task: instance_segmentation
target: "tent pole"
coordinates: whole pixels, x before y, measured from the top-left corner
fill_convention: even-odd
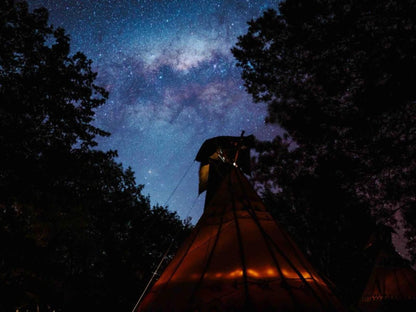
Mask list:
[[[149,281],[146,286],[137,302],[134,307],[132,311],[132,312],[136,312],[135,311],[146,293],[149,287],[152,283],[160,268],[167,255],[171,248],[173,244],[173,239],[169,246],[159,263],[156,269],[153,273]]]

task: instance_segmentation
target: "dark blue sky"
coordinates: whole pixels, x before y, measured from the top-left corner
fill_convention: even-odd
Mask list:
[[[240,135],[242,130],[261,139],[270,139],[278,133],[278,128],[264,124],[266,105],[253,103],[250,96],[245,92],[238,68],[230,51],[238,36],[247,33],[247,21],[260,16],[267,8],[277,8],[278,1],[252,0],[213,1],[205,0],[175,1],[148,0],[80,1],[30,0],[31,9],[42,6],[50,10],[50,22],[55,26],[62,26],[70,36],[73,52],[80,51],[93,60],[94,70],[98,72],[97,83],[111,92],[108,102],[97,111],[95,125],[112,133],[111,137],[99,140],[99,148],[103,150],[116,149],[119,153],[118,160],[135,171],[137,184],[145,184],[144,193],[149,195],[152,203],[166,204],[183,218],[190,215],[195,223],[202,214],[204,195],[197,197],[198,182],[197,178],[198,164],[193,162],[200,145],[208,138],[220,135]],[[175,189],[173,196],[167,201]],[[183,176],[182,184],[178,185]]]

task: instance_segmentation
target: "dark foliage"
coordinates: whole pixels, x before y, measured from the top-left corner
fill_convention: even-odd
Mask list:
[[[30,14],[26,2],[5,0],[0,5],[0,147],[0,247],[0,273],[1,311],[36,311],[37,307],[42,311],[93,311],[100,310],[123,311],[131,309],[172,239],[175,247],[189,227],[164,207],[151,207],[149,198],[142,196],[142,186],[136,184],[133,172],[115,161],[116,151],[103,152],[95,149],[95,137],[109,134],[93,126],[94,109],[105,103],[108,92],[93,83],[97,75],[91,70],[91,62],[80,52],[70,55],[69,39],[63,29],[55,29],[48,25],[47,9],[39,9]]]
[[[363,244],[373,224],[370,214],[379,222],[394,223],[394,213],[401,213],[404,218],[408,241],[408,248],[415,260],[416,228],[415,208],[416,200],[416,88],[416,0],[287,0],[280,3],[279,13],[273,10],[266,11],[261,18],[250,22],[248,33],[240,38],[233,52],[238,61],[247,90],[257,102],[265,102],[268,106],[268,121],[281,125],[287,132],[287,136],[268,143],[259,143],[256,176],[257,181],[276,191],[267,193],[268,200],[279,203],[278,217],[284,221],[313,260],[340,288],[350,301],[360,292],[358,280],[363,280],[360,264],[365,262],[361,254]]]

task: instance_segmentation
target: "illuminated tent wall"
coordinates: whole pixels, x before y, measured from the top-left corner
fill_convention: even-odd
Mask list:
[[[218,137],[205,142],[195,159],[201,162],[202,177],[209,175],[208,181],[201,183],[207,187],[207,194],[204,213],[191,234],[183,244],[173,259],[141,303],[136,311],[344,311],[327,285],[317,273],[285,231],[277,225],[252,187],[241,170],[235,166],[244,166],[247,171],[249,162],[249,144],[254,137]]]
[[[367,312],[380,311],[396,311],[405,312],[416,311],[416,272],[411,268],[410,264],[397,253],[392,243],[391,236],[391,228],[380,226],[376,234],[374,234],[370,244],[371,248],[375,248],[379,250],[373,269],[362,296],[359,305],[361,310]]]

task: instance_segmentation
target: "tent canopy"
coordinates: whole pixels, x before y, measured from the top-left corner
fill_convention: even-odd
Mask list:
[[[209,179],[213,176],[210,172],[221,172],[216,178],[220,177],[210,199],[206,201],[204,213],[190,235],[180,248],[175,256],[139,306],[137,311],[343,311],[342,306],[324,281],[318,274],[286,232],[276,224],[240,168],[218,158],[209,160],[210,170]],[[218,150],[210,146],[212,141],[197,154],[197,159],[203,161]]]
[[[391,228],[383,225],[379,225],[377,231],[371,236],[369,247],[377,249],[378,253],[373,269],[361,298],[359,306],[364,311],[370,312],[375,311],[414,311],[416,307],[416,271],[413,270],[409,262],[400,256],[396,251],[392,242],[391,233],[394,232]]]

